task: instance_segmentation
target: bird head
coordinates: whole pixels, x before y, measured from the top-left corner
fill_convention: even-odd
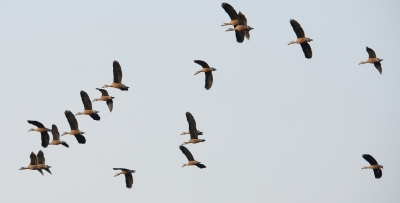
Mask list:
[[[212,67],[210,68],[212,71],[216,71],[217,69]]]
[[[83,112],[78,112],[74,115],[76,116],[77,115],[81,115],[82,113]]]
[[[249,31],[253,29],[255,29],[249,26],[247,26],[247,27]]]
[[[62,135],[63,136],[69,133],[67,132],[63,132]]]
[[[312,40],[314,39],[307,38],[306,37],[307,41],[308,42],[314,41]]]

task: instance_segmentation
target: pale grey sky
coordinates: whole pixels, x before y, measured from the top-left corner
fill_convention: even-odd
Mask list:
[[[305,203],[316,202],[333,203],[376,202],[397,203],[400,198],[399,152],[400,112],[399,103],[400,69],[397,63],[400,31],[398,25],[400,1],[251,1],[234,0],[227,2],[247,17],[248,24],[255,29],[250,32],[251,38],[238,45],[233,32],[224,32],[228,28],[219,26],[230,19],[221,6],[222,1],[177,1],[67,1],[3,1],[0,7],[0,55],[1,79],[3,86],[3,110],[1,118],[3,137],[0,147],[3,166],[0,170],[2,200],[9,202],[112,202],[255,202],[294,202]],[[109,112],[105,102],[94,102],[93,108],[100,111],[101,121],[94,121],[88,116],[77,116],[80,129],[86,132],[87,143],[81,146],[72,135],[62,137],[71,147],[51,146],[44,149],[40,144],[40,133],[27,131],[32,127],[26,120],[38,120],[48,127],[56,123],[60,132],[69,131],[69,126],[63,111],[70,110],[75,113],[84,109],[79,92],[85,90],[92,100],[101,94],[95,88],[112,83],[112,60],[118,60],[122,66],[123,76],[122,82],[131,88],[128,92],[107,88],[109,94],[115,97],[113,113]],[[208,166],[201,170],[196,167],[180,167],[188,161],[177,147],[190,138],[179,134],[189,128],[185,116],[186,110],[193,114],[206,142],[187,146],[197,160]],[[286,45],[297,37],[288,21],[295,18],[302,26],[306,35],[312,39],[313,59],[306,60],[299,45]],[[29,153],[43,150],[47,162],[54,174],[41,176],[37,171],[18,171],[20,167],[29,165]],[[201,67],[192,60],[203,60],[215,68],[213,88],[204,90],[204,74],[193,75]],[[363,153],[371,154],[384,167],[382,179],[375,180],[372,170],[360,170],[368,163],[361,157]],[[115,177],[113,167],[124,167],[136,170],[133,188],[127,190],[123,176]],[[382,58],[383,76],[371,64],[357,65],[368,58],[366,45],[374,49],[378,57]]]

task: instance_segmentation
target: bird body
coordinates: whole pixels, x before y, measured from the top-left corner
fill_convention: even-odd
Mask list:
[[[186,163],[181,166],[183,167],[188,166],[192,166],[194,165],[201,169],[206,168],[206,166],[200,162],[196,161],[191,153],[185,146],[182,145],[179,147],[182,152],[187,158],[188,159],[188,163],[186,165]]]
[[[383,61],[383,59],[377,58],[375,52],[371,48],[367,47],[366,48],[367,53],[368,51],[369,57],[366,61],[361,61],[359,64],[359,65],[367,63],[373,63],[377,70],[378,70],[380,74],[382,74],[382,70],[381,63],[379,62]]]
[[[374,173],[376,179],[380,179],[382,176],[382,172],[381,167],[383,170],[383,166],[378,164],[378,163],[371,155],[367,154],[363,154],[362,157],[371,164],[369,165],[371,166],[365,166],[361,169],[373,169]]]
[[[99,113],[99,111],[93,110],[92,107],[92,103],[88,95],[85,91],[80,91],[81,98],[84,105],[84,111],[80,112],[77,112],[76,115],[88,115],[94,120],[98,121],[100,120],[100,116],[96,113]]]
[[[43,154],[42,150],[40,150],[37,155],[37,161],[38,159],[37,165],[39,169],[43,169],[47,171],[48,173],[52,174],[50,170],[51,166],[46,165],[45,163],[44,152]]]
[[[132,173],[135,173],[135,170],[132,170],[124,168],[112,168],[115,170],[120,170],[122,171],[118,173],[113,176],[116,177],[122,174],[126,175],[125,176],[126,183],[126,187],[130,189],[131,188],[133,184],[133,180]]]
[[[304,53],[305,57],[305,58],[310,59],[312,58],[312,51],[311,46],[307,43],[312,41],[314,40],[306,37],[304,31],[301,26],[296,20],[292,19],[291,18],[290,23],[297,37],[298,38],[294,41],[290,41],[288,45],[295,44],[300,44]]]
[[[194,62],[202,66],[202,69],[196,72],[194,75],[196,75],[202,72],[206,73],[205,74],[205,89],[208,90],[212,87],[213,82],[213,78],[212,71],[214,71],[218,70],[212,67],[208,67],[210,66],[205,62],[201,60],[194,60]]]
[[[29,120],[27,122],[38,127],[36,129],[32,128],[27,132],[35,131],[41,133],[41,138],[42,144],[41,142],[42,147],[46,148],[49,144],[50,137],[49,136],[48,131],[52,131],[51,130],[47,128],[41,123],[37,121]]]
[[[120,65],[118,61],[114,61],[113,64],[113,72],[114,78],[113,83],[109,85],[106,84],[102,87],[104,88],[111,87],[119,89],[122,91],[128,91],[129,87],[121,83],[122,79],[122,70]]]
[[[207,140],[203,139],[198,139],[198,132],[199,132],[196,127],[196,122],[193,116],[190,112],[186,112],[186,115],[185,113],[188,123],[189,127],[190,139],[188,142],[184,142],[182,145],[188,144],[190,143],[195,144],[200,142],[204,142]]]
[[[238,17],[238,24],[233,27],[235,28],[229,28],[225,31],[235,31],[236,38],[238,43],[242,43],[244,41],[244,37],[245,37],[249,40],[250,39],[250,35],[249,33],[253,28],[247,25],[247,20],[245,16],[240,12],[239,13],[237,17]]]
[[[60,145],[60,144],[68,148],[69,148],[69,145],[64,141],[60,140],[60,136],[57,126],[53,124],[52,126],[52,130],[51,131],[53,136],[53,140],[48,144],[51,145]]]
[[[18,170],[35,170],[39,171],[42,175],[44,175],[41,168],[38,167],[38,160],[36,155],[32,152],[31,152],[30,156],[30,160],[31,160],[29,165],[26,167],[22,167]]]
[[[93,102],[98,101],[106,101],[106,103],[110,111],[111,112],[113,108],[113,102],[112,98],[113,99],[116,97],[109,96],[107,91],[103,89],[97,88],[95,89],[99,90],[102,94],[103,95],[99,98],[95,98],[93,101]]]
[[[74,135],[78,142],[78,143],[83,144],[87,143],[86,142],[85,136],[81,135],[85,133],[81,131],[78,129],[78,123],[75,117],[72,113],[71,111],[67,110],[65,112],[65,115],[69,123],[71,130],[68,132],[64,132],[62,135],[62,136],[67,134]]]
[[[235,26],[238,25],[239,21],[238,19],[238,15],[236,11],[230,4],[226,3],[222,3],[221,5],[222,7],[226,12],[229,16],[231,20],[231,21],[227,23],[223,23],[221,26],[231,25]]]

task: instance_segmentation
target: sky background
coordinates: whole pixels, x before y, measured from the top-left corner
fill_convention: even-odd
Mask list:
[[[331,203],[376,202],[397,203],[400,198],[399,149],[400,117],[400,69],[398,65],[400,32],[398,25],[400,1],[267,1],[228,1],[237,11],[241,11],[254,29],[250,33],[251,39],[237,44],[234,32],[224,32],[228,27],[221,27],[222,23],[231,21],[221,6],[222,1],[167,1],[60,1],[2,1],[0,8],[0,59],[3,109],[1,118],[3,139],[0,143],[0,156],[4,166],[0,168],[2,199],[11,202],[127,202],[250,202],[303,203],[318,202]],[[85,132],[87,143],[81,146],[71,134],[62,137],[71,147],[55,146],[41,147],[40,132],[27,132],[32,126],[26,120],[38,120],[48,127],[56,123],[60,133],[71,130],[63,111],[70,110],[74,113],[84,110],[79,91],[85,90],[92,100],[102,94],[96,89],[113,81],[112,63],[115,59],[121,64],[123,75],[122,82],[130,87],[129,91],[107,88],[110,95],[115,97],[113,113],[109,112],[105,102],[94,102],[93,108],[100,111],[101,121],[94,121],[88,116],[77,116],[80,129]],[[181,167],[187,160],[178,147],[190,138],[179,133],[189,130],[185,115],[186,110],[193,114],[206,142],[186,145],[197,160],[208,166],[201,170],[196,167]],[[293,18],[301,24],[307,37],[312,38],[313,59],[306,59],[299,45],[286,45],[297,37],[288,21]],[[30,164],[29,154],[43,150],[48,165],[52,166],[53,175],[17,170]],[[213,72],[214,82],[210,90],[204,90],[204,73],[193,76],[201,67],[192,60],[203,60],[218,70]],[[361,154],[371,154],[384,167],[382,179],[376,180],[372,170],[360,170],[366,163]],[[122,167],[136,170],[132,189],[126,189],[124,176],[115,177],[113,167]],[[383,76],[371,64],[357,65],[368,58],[366,45],[373,49],[382,61]]]

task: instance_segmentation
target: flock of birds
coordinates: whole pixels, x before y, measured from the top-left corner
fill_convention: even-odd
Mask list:
[[[79,144],[86,144],[86,138],[82,135],[85,133],[79,130],[76,115],[89,115],[93,120],[100,121],[99,111],[93,110],[91,101],[88,94],[84,91],[80,91],[80,95],[84,106],[84,111],[78,112],[74,115],[71,111],[67,110],[64,112],[70,126],[70,132],[63,132],[62,136],[67,134],[74,135]],[[228,3],[222,3],[222,7],[230,17],[231,21],[227,23],[223,23],[222,26],[233,25],[233,28],[229,28],[225,31],[235,31],[236,39],[238,43],[243,43],[245,36],[249,41],[250,37],[250,32],[253,28],[247,25],[247,19],[241,12],[237,13],[235,9]],[[190,134],[190,140],[179,146],[179,148],[189,161],[181,167],[190,166],[196,166],[201,169],[206,168],[206,166],[200,162],[196,161],[190,151],[184,145],[192,143],[193,144],[205,142],[205,139],[198,139],[198,135],[204,135],[201,131],[196,129],[196,122],[193,116],[190,112],[186,112],[186,116],[189,126],[189,131],[181,134],[182,135]],[[27,132],[34,131],[41,133],[41,145],[45,148],[49,145],[62,145],[68,148],[70,146],[64,141],[60,140],[60,135],[57,126],[53,124],[51,129],[47,128],[40,122],[28,119],[28,123],[36,126],[36,129],[32,128]],[[290,23],[297,37],[296,41],[290,41],[288,45],[295,44],[300,44],[304,53],[306,59],[312,59],[312,50],[309,44],[313,40],[305,36],[305,34],[300,24],[295,20],[291,19]],[[36,156],[32,151],[30,157],[30,164],[26,167],[21,167],[20,170],[26,169],[39,171],[43,175],[43,169],[51,174],[50,170],[51,166],[45,164],[44,152],[41,149]],[[115,60],[113,63],[113,83],[104,85],[103,88],[111,87],[119,89],[122,91],[128,91],[129,87],[121,83],[122,79],[122,72],[120,64]],[[213,81],[212,71],[218,70],[212,67],[202,60],[193,60],[203,68],[195,73],[196,75],[204,71],[205,75],[205,89],[208,90],[212,87]],[[370,166],[365,166],[361,169],[373,169],[375,177],[378,179],[382,177],[382,172],[383,166],[379,164],[370,154],[363,154],[362,157],[369,162]],[[377,58],[375,53],[370,47],[365,47],[370,57],[365,61],[363,61],[358,64],[373,63],[377,70],[382,74],[382,68],[380,62],[384,59]],[[112,168],[115,170],[122,170],[113,177],[125,174],[126,188],[131,188],[133,184],[133,179],[132,174],[136,171],[125,168]],[[102,96],[93,100],[93,102],[98,101],[105,101],[111,113],[113,107],[113,101],[114,97],[110,96],[105,89],[95,88],[102,93]],[[50,142],[48,131],[53,134],[53,140]]]

